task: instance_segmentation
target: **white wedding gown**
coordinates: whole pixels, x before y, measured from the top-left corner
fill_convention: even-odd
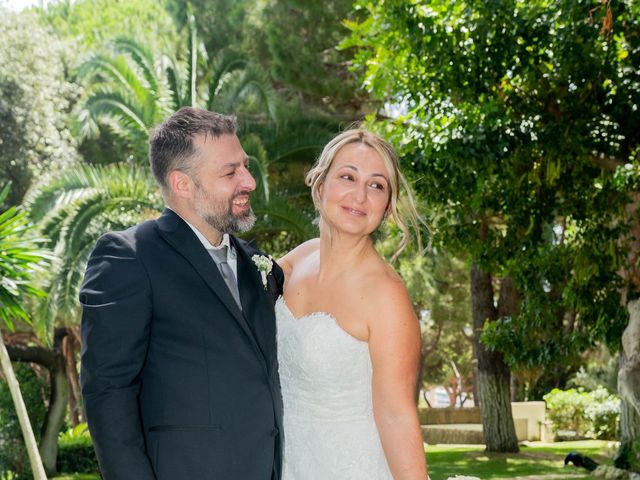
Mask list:
[[[324,312],[316,312],[296,319],[281,296],[276,303],[277,341],[279,368],[284,406],[284,463],[282,480],[388,480],[392,479],[382,448],[373,415],[371,385],[372,368],[367,343],[356,339],[341,328],[333,316]]]

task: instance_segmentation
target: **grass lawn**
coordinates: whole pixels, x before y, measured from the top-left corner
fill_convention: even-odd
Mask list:
[[[57,476],[55,478],[54,476],[55,480],[100,480],[100,476],[97,474],[69,474],[67,475],[63,474],[62,476]]]
[[[430,475],[432,480],[444,480],[451,476],[460,475],[476,476],[483,480],[500,479],[553,480],[585,480],[591,478],[585,469],[572,466],[564,467],[564,458],[570,451],[576,451],[586,455],[601,463],[610,463],[617,447],[606,441],[589,440],[584,441],[549,443],[531,442],[521,445],[520,454],[505,454],[485,453],[483,445],[428,445],[426,449]],[[55,480],[100,480],[99,474],[64,474],[55,478]]]
[[[520,453],[512,454],[484,453],[484,445],[427,445],[426,452],[431,480],[446,480],[449,476],[462,475],[476,476],[483,480],[525,477],[529,480],[557,479],[586,479],[591,478],[586,470],[572,465],[564,466],[564,457],[573,450],[586,455],[601,463],[610,463],[617,446],[605,441],[590,440],[584,441],[550,443],[530,442],[521,446]]]

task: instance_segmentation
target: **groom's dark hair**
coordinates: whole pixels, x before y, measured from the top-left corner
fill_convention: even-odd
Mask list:
[[[195,173],[192,160],[196,151],[193,140],[196,135],[211,136],[217,138],[225,134],[236,135],[236,120],[234,116],[229,116],[193,107],[183,107],[169,117],[151,132],[149,142],[149,159],[151,168],[157,182],[164,195],[170,190],[167,181],[168,174],[176,169],[191,176]]]

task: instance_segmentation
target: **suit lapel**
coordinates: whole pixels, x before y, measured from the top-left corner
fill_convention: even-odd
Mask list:
[[[245,318],[250,322],[261,350],[265,358],[269,356],[269,352],[275,347],[270,344],[270,339],[275,339],[275,318],[268,318],[273,309],[262,283],[261,275],[251,258],[255,251],[243,241],[232,237],[237,254],[238,278],[238,283],[241,301]]]
[[[237,305],[218,269],[208,253],[191,229],[176,213],[169,209],[165,209],[162,216],[157,220],[158,230],[163,239],[168,243],[188,261],[210,288],[220,299],[251,341],[258,354],[262,358],[262,353],[256,341],[255,337],[244,316]],[[240,295],[243,299],[243,292],[239,283]],[[245,301],[241,302],[245,309]]]

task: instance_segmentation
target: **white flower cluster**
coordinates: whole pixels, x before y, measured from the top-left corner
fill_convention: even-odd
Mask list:
[[[257,254],[252,256],[252,260],[256,266],[261,275],[263,286],[266,290],[267,282],[267,275],[272,272],[273,264],[273,260],[271,256],[257,255]]]

